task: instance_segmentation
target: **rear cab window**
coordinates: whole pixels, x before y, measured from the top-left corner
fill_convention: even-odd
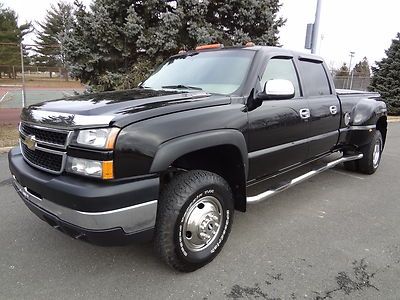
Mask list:
[[[299,60],[299,68],[302,80],[303,89],[304,89],[306,96],[311,97],[319,97],[328,95],[332,95],[332,92],[327,73],[324,66],[322,62],[303,60]]]

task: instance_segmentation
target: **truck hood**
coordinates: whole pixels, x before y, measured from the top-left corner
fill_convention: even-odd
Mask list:
[[[43,102],[23,109],[21,116],[22,121],[34,123],[47,126],[69,128],[95,126],[124,126],[145,119],[181,111],[228,104],[230,103],[230,96],[212,95],[201,91],[187,92],[168,90],[133,89],[132,90],[98,93],[72,97],[68,97],[61,99]]]

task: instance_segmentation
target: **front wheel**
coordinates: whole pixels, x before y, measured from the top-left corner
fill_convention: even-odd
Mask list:
[[[221,250],[229,235],[233,219],[234,207],[231,189],[225,180],[218,175],[207,171],[196,170],[177,175],[162,190],[158,208],[155,241],[155,247],[161,258],[170,266],[180,271],[191,272],[211,262]]]

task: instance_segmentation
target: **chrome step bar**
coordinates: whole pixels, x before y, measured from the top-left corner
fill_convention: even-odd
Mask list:
[[[358,160],[363,158],[363,154],[358,154],[358,155],[342,157],[334,161],[330,162],[323,166],[315,170],[313,170],[293,179],[289,182],[285,184],[274,189],[268,190],[262,193],[255,196],[247,197],[247,204],[254,204],[259,203],[283,191],[312,177],[322,172],[332,168],[341,163],[351,161]]]

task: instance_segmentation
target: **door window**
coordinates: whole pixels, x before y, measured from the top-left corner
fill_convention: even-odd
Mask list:
[[[299,81],[297,75],[292,59],[278,58],[274,58],[269,61],[264,73],[260,82],[262,89],[264,89],[265,83],[270,80],[277,79],[282,79],[291,81],[295,89],[295,97],[299,97],[300,95]]]
[[[326,72],[324,67],[322,63],[307,61],[300,61],[299,64],[300,69],[300,73],[302,77],[303,82],[302,83],[306,93],[310,97],[317,96],[332,95],[331,91],[330,86]]]

